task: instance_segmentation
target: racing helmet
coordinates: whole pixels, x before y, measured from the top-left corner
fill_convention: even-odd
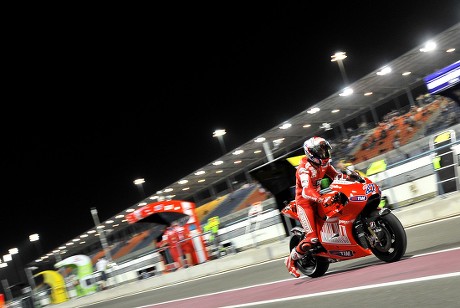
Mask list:
[[[319,137],[312,137],[304,142],[303,147],[306,156],[309,161],[316,165],[326,166],[329,162],[331,158],[331,151],[332,149],[328,141],[323,138]]]

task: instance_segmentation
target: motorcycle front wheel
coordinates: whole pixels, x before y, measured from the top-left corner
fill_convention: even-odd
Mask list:
[[[314,278],[322,276],[326,273],[329,267],[329,262],[328,258],[315,256],[311,253],[307,253],[300,259],[295,262],[300,272],[309,277]],[[297,246],[302,239],[300,235],[293,235],[290,240],[289,247],[290,251]]]
[[[375,222],[374,232],[376,233],[378,240],[370,248],[374,255],[379,259],[386,262],[392,262],[399,261],[405,254],[407,246],[407,237],[403,226],[397,217],[393,213],[389,213],[378,218]]]

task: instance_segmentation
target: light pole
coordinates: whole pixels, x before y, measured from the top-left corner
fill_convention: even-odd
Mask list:
[[[348,80],[345,69],[343,64],[343,60],[348,57],[347,56],[345,52],[336,52],[335,54],[331,56],[331,62],[337,62],[343,79],[346,87],[348,86]]]
[[[142,198],[145,198],[145,195],[143,187],[143,183],[145,183],[145,182],[144,178],[140,178],[133,181],[133,183],[138,187],[139,193],[140,193]]]
[[[411,107],[412,107],[416,106],[414,101],[413,96],[408,83],[407,79],[408,77],[411,73],[410,71],[405,71],[407,72],[402,73],[402,78],[404,83],[407,96]]]
[[[18,278],[18,283],[22,282],[21,281],[21,275],[17,265],[13,258],[13,255],[15,255],[19,253],[19,252],[18,248],[12,248],[8,250],[10,258],[9,257],[10,262],[11,260],[16,271]]]
[[[116,266],[113,262],[111,254],[110,249],[108,246],[105,235],[105,230],[106,229],[100,228],[100,223],[97,210],[94,206],[92,209],[91,207],[91,212],[96,228],[96,229],[99,234],[100,242],[105,254],[105,256],[107,260],[109,265],[110,265],[115,269],[114,265],[115,266]],[[116,272],[114,273],[112,270],[112,274],[114,274],[114,280],[115,284],[117,283]]]
[[[9,301],[13,300],[12,292],[11,292],[7,277],[5,275],[5,279],[2,279],[1,282],[7,301]],[[0,268],[4,268],[7,267],[7,264],[5,260],[5,256],[3,257],[4,261],[2,263],[0,259]]]
[[[227,134],[225,129],[218,129],[213,132],[213,137],[217,137],[219,141],[222,151],[224,155],[227,153],[225,145],[223,138],[223,135]]]
[[[91,207],[91,212],[96,228],[96,229],[99,234],[101,245],[105,253],[106,258],[110,263],[112,259],[109,247],[108,247],[105,235],[105,231],[103,228],[99,228],[100,224],[100,223],[97,210],[94,206],[92,209]]]
[[[36,303],[35,296],[35,289],[36,287],[35,282],[32,271],[38,269],[38,267],[27,267],[23,270],[25,270],[26,275],[30,288],[30,296],[32,303],[32,304],[35,308],[35,301]]]
[[[42,250],[41,245],[39,239],[39,234],[36,233],[34,234],[29,235],[29,241],[33,243],[37,250],[39,257],[43,256],[42,255]]]

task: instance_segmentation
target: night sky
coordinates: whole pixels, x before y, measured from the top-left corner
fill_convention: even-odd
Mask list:
[[[249,1],[214,2],[210,5],[192,3],[125,11],[88,13],[70,17],[65,14],[47,15],[33,23],[24,18],[17,20],[3,40],[3,74],[2,151],[1,170],[3,176],[0,227],[0,256],[7,254],[9,248],[30,245],[28,235],[38,232],[44,254],[95,226],[89,208],[97,207],[101,222],[142,199],[132,180],[145,177],[144,192],[150,195],[223,155],[218,140],[211,135],[215,129],[226,128],[225,142],[228,152],[306,109],[311,105],[342,89],[344,85],[338,65],[329,58],[337,51],[345,51],[349,57],[344,62],[349,81],[353,82],[421,44],[460,21],[460,1],[382,1],[361,1],[336,7],[329,2],[281,2],[277,4],[261,1],[248,5]],[[31,261],[37,255],[22,255],[23,262]]]

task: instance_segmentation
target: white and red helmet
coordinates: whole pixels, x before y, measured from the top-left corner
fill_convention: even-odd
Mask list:
[[[323,138],[319,137],[312,137],[304,142],[303,146],[307,159],[311,162],[317,165],[326,166],[329,162],[331,158],[331,151],[332,149],[328,141]]]

